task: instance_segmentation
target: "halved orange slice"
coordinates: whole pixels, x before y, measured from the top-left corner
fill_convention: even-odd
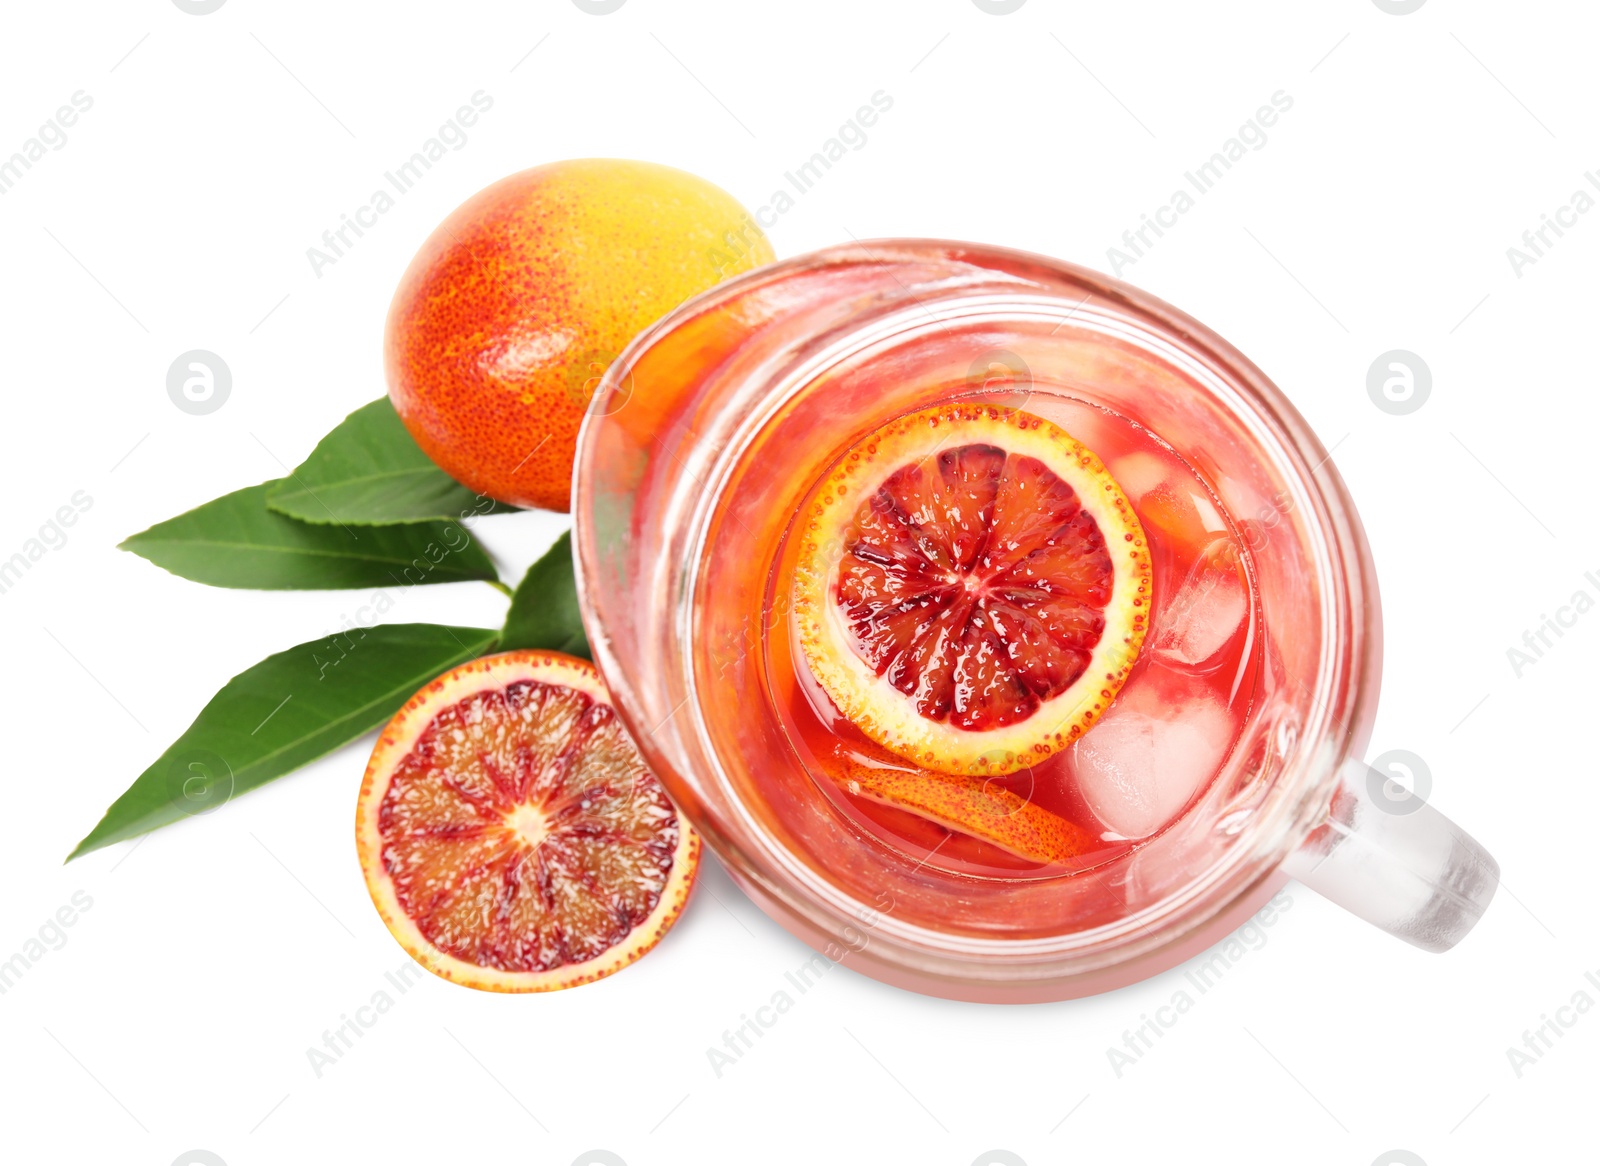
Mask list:
[[[365,775],[357,807],[357,849],[370,894],[387,927],[409,954],[431,972],[469,987],[508,992],[548,991],[586,983],[618,971],[651,949],[676,920],[686,901],[699,860],[700,838],[680,816],[621,725],[593,665],[556,652],[518,651],[471,661],[429,683],[400,710],[381,734]]]
[[[810,668],[839,711],[873,741],[924,768],[955,774],[1005,774],[1037,763],[1082,735],[1109,706],[1139,652],[1149,621],[1152,570],[1149,549],[1133,507],[1096,455],[1058,427],[1027,412],[959,401],[901,417],[870,434],[847,453],[807,502],[792,596],[799,641]]]

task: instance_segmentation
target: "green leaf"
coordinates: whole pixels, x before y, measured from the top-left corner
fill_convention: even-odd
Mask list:
[[[569,532],[562,534],[549,551],[530,567],[515,591],[497,647],[501,651],[529,648],[557,650],[590,659],[591,653],[580,617]]]
[[[270,482],[231,493],[126,539],[121,546],[182,577],[213,586],[250,589],[330,589],[393,586],[497,579],[491,560],[458,522],[435,522],[385,526],[321,526],[302,523],[266,509],[266,495],[278,483]]]
[[[455,520],[518,509],[497,503],[460,485],[431,461],[412,438],[386,396],[355,411],[322,439],[307,459],[268,493],[267,504],[272,510],[304,522],[319,524],[381,524]]]
[[[285,774],[381,726],[414,692],[440,673],[489,649],[496,635],[489,629],[421,624],[398,624],[354,629],[276,653],[230,680],[208,703],[190,727],[111,805],[98,825],[77,846],[67,860],[191,816],[207,813],[234,797]]]

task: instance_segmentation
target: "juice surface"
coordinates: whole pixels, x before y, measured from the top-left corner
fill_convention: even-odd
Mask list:
[[[1239,736],[1255,692],[1261,649],[1252,567],[1239,530],[1198,474],[1162,440],[1131,418],[1073,396],[1064,388],[1036,385],[1030,393],[960,394],[967,399],[1021,409],[1060,427],[1097,454],[1134,506],[1152,553],[1151,625],[1138,658],[1111,706],[1079,740],[1032,768],[988,780],[1089,831],[1099,843],[1064,863],[1037,863],[914,814],[849,793],[839,779],[849,762],[916,768],[869,739],[842,715],[813,675],[801,649],[789,601],[797,551],[796,518],[816,482],[801,486],[770,576],[762,619],[766,695],[815,797],[824,800],[862,836],[864,845],[880,846],[920,870],[994,879],[1040,879],[1089,870],[1119,858],[1173,823],[1215,777]]]

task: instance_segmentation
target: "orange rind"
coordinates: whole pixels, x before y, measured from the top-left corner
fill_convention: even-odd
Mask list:
[[[1101,845],[1097,837],[1063,817],[1038,806],[990,779],[872,767],[854,764],[835,778],[846,792],[888,806],[905,810],[952,830],[982,840],[1025,860],[1041,863],[1059,863],[1089,852]]]

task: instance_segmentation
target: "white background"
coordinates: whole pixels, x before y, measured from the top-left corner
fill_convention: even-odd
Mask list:
[[[996,1146],[1028,1163],[1195,1160],[1357,1164],[1402,1147],[1429,1163],[1505,1163],[1572,1141],[1554,1160],[1591,1158],[1600,1010],[1586,1013],[1519,1078],[1506,1054],[1600,969],[1593,860],[1599,803],[1593,736],[1600,615],[1587,614],[1518,678],[1506,651],[1580,589],[1600,598],[1593,480],[1596,378],[1592,356],[1600,214],[1588,214],[1519,278],[1505,252],[1600,169],[1592,5],[1432,1],[1410,16],[1386,15],[1371,2],[1082,4],[1035,0],[1002,17],[962,0],[772,4],[631,0],[612,16],[587,16],[567,0],[410,3],[231,0],[212,16],[184,15],[168,0],[8,5],[0,38],[0,155],[9,155],[80,88],[95,102],[67,139],[0,199],[0,330],[7,358],[0,558],[8,557],[80,489],[94,505],[0,602],[8,772],[0,837],[0,960],[81,890],[94,904],[0,1001],[0,1159],[166,1166],[198,1146],[230,1165],[430,1160],[565,1163],[598,1146],[629,1163],[908,1161],[965,1166]],[[880,88],[894,108],[770,233],[780,256],[855,238],[920,234],[1006,243],[1108,269],[1107,250],[1279,89],[1294,108],[1125,276],[1215,326],[1282,384],[1329,446],[1365,518],[1385,596],[1385,692],[1372,749],[1409,748],[1431,764],[1434,801],[1497,854],[1507,881],[1481,927],[1450,955],[1424,955],[1299,889],[1266,940],[1119,1078],[1105,1052],[1184,985],[1182,971],[1084,1002],[1005,1008],[938,1002],[834,970],[719,1079],[706,1054],[810,957],[709,864],[688,914],[652,956],[611,980],[553,996],[498,998],[427,978],[318,1079],[305,1052],[408,962],[370,906],[352,849],[352,808],[367,748],[358,744],[206,816],[62,866],[62,857],[224,681],[266,654],[335,629],[362,593],[260,594],[202,588],[114,548],[120,538],[226,491],[279,475],[347,412],[383,392],[378,341],[392,286],[431,226],[473,191],[515,169],[574,155],[638,156],[703,174],[754,207]],[[493,111],[337,264],[314,276],[305,252],[479,88]],[[180,413],[164,391],[167,365],[193,347],[221,353],[234,373],[232,398],[209,417]],[[1393,348],[1414,350],[1433,370],[1433,396],[1409,417],[1380,412],[1366,394],[1367,366]],[[497,625],[505,601],[483,584],[412,590],[389,618]],[[567,520],[523,514],[479,527],[512,581]]]

